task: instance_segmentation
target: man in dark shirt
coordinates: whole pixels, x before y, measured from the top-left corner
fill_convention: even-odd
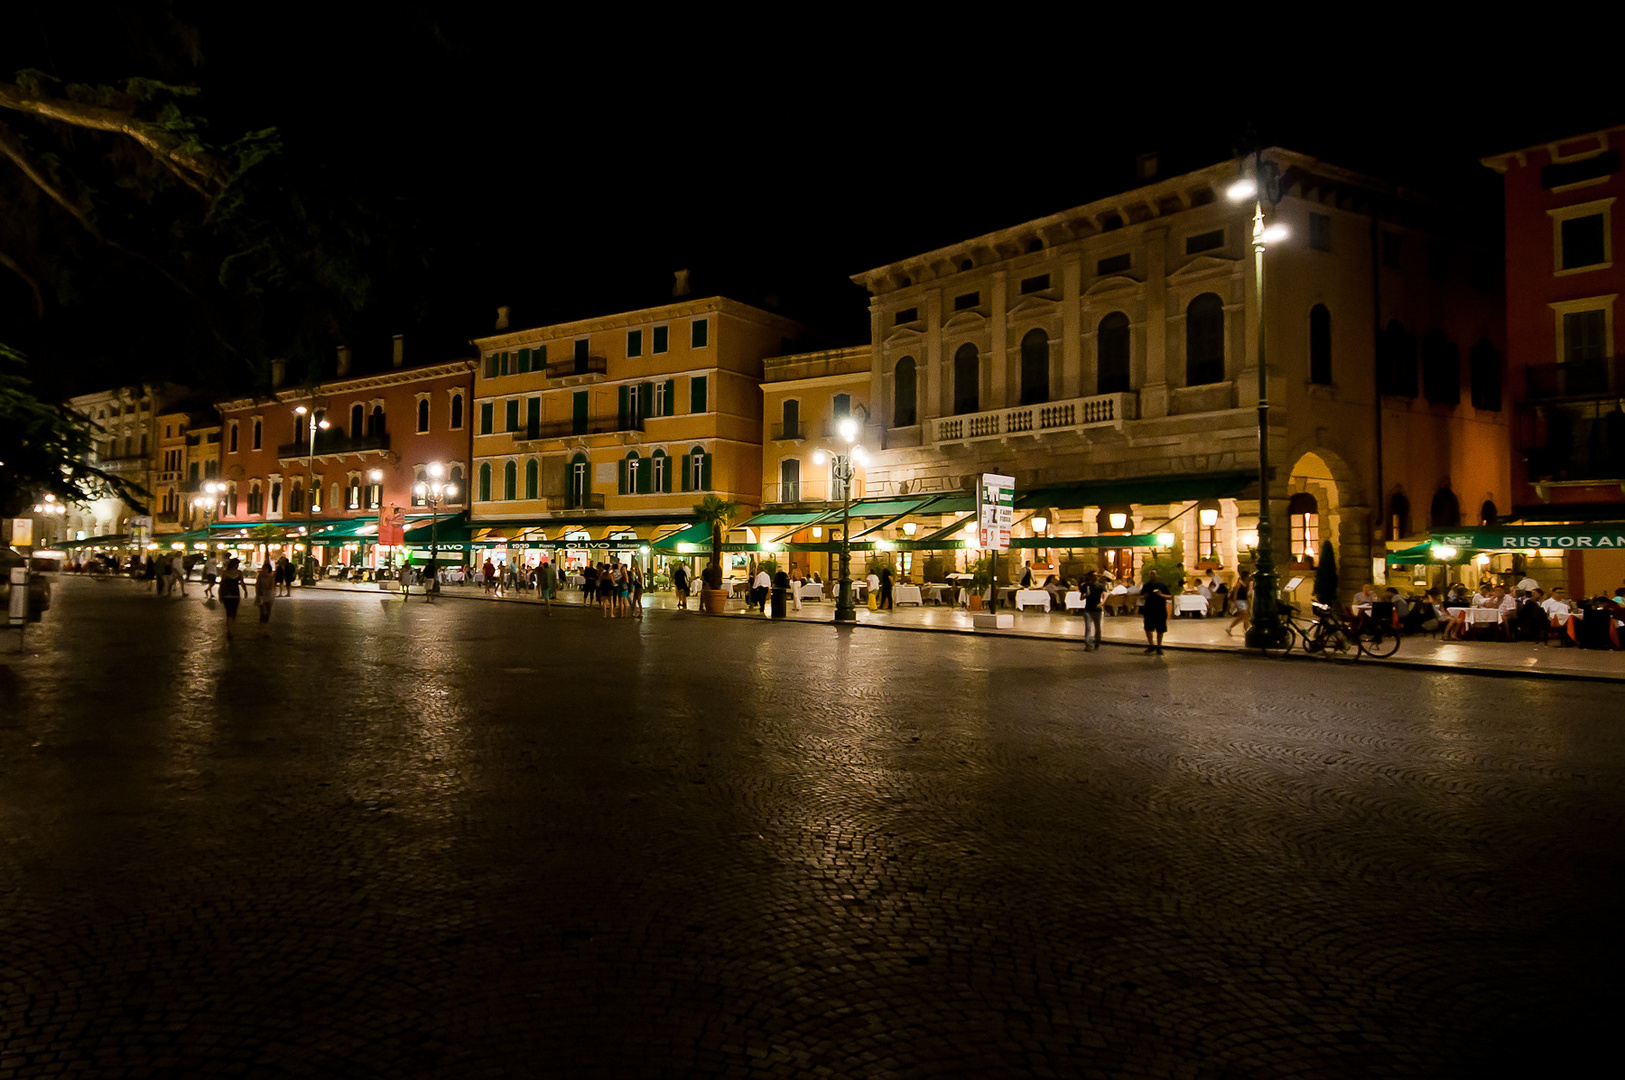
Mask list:
[[[1143,621],[1148,644],[1145,653],[1163,655],[1162,640],[1167,627],[1167,608],[1171,592],[1166,584],[1162,583],[1156,570],[1148,569],[1141,588]]]

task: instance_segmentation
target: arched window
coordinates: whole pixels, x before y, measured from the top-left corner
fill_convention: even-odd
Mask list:
[[[451,397],[450,418],[450,429],[459,430],[463,425],[463,398],[461,394],[456,394]]]
[[[247,514],[252,515],[259,515],[263,512],[262,493],[260,482],[256,480],[250,483],[247,501]]]
[[[1127,393],[1130,389],[1130,325],[1128,317],[1123,312],[1112,312],[1103,318],[1099,325],[1097,343],[1097,394]]]
[[[780,438],[787,439],[801,438],[799,419],[799,399],[786,399],[781,404],[781,413]]]
[[[1434,329],[1428,335],[1423,345],[1422,354],[1424,395],[1431,404],[1455,405],[1460,403],[1460,383],[1461,377],[1459,347],[1440,330]]]
[[[1480,339],[1471,349],[1469,355],[1469,371],[1471,402],[1475,408],[1491,411],[1499,411],[1502,407],[1502,356],[1487,339]]]
[[[1309,378],[1312,383],[1320,385],[1332,385],[1332,345],[1331,318],[1328,308],[1320,303],[1311,308],[1309,316]]]
[[[685,475],[688,480],[688,490],[709,491],[711,479],[710,456],[700,445],[695,445],[685,457]]]
[[[1396,492],[1390,499],[1389,516],[1389,539],[1398,540],[1409,536],[1411,532],[1410,507],[1408,499],[1404,494]]]
[[[304,513],[304,485],[302,480],[295,479],[291,484],[288,502],[288,511],[292,514]]]
[[[653,472],[652,489],[659,493],[669,493],[672,489],[671,462],[669,456],[664,450],[656,449],[652,456],[652,468]]]
[[[449,474],[449,482],[452,487],[447,496],[447,503],[460,503],[465,495],[464,473],[461,465],[452,465]]]
[[[1497,507],[1493,501],[1487,500],[1481,505],[1480,512],[1481,524],[1484,526],[1493,527],[1496,523],[1498,515]]]
[[[419,400],[417,410],[417,432],[424,433],[429,431],[429,416],[430,412],[428,398]]]
[[[229,483],[227,499],[228,512],[230,516],[237,516],[238,512],[238,484],[234,481]]]
[[[252,425],[252,449],[259,450],[262,448],[262,421],[259,419],[254,419]]]
[[[490,501],[491,495],[491,484],[492,476],[489,462],[480,464],[479,473],[479,483],[478,500],[483,501]]]
[[[1447,487],[1439,490],[1433,498],[1430,507],[1430,527],[1446,529],[1459,527],[1461,518],[1458,500],[1451,490]]]
[[[954,357],[953,410],[955,416],[979,411],[979,389],[980,367],[977,349],[974,344],[966,343],[957,350]]]
[[[229,429],[228,444],[229,452],[237,452],[239,447],[238,443],[239,433],[239,426],[234,422]]]
[[[917,424],[916,363],[912,357],[904,357],[894,366],[894,402],[893,427],[908,427]]]
[[[1194,386],[1222,382],[1225,376],[1224,314],[1222,301],[1215,293],[1204,293],[1193,300],[1187,308],[1186,331],[1186,385]]]
[[[1049,338],[1043,329],[1030,330],[1022,339],[1020,347],[1021,363],[1021,381],[1020,404],[1024,405],[1044,403],[1049,400]]]
[[[1291,496],[1288,507],[1290,530],[1290,553],[1293,561],[1310,567],[1314,566],[1319,550],[1318,519],[1318,502],[1312,494],[1301,492]]]
[[[342,505],[343,498],[341,486],[336,480],[330,486],[330,499],[328,505],[331,510],[335,510]]]
[[[365,428],[365,410],[363,405],[357,403],[352,406],[350,420],[350,434],[352,438],[359,438],[363,436]]]
[[[529,500],[535,500],[538,496],[539,468],[538,461],[534,458],[527,460],[525,468],[525,498]]]
[[[1418,395],[1417,342],[1398,320],[1391,320],[1379,339],[1379,388],[1382,394],[1414,398]]]
[[[619,464],[618,487],[619,494],[649,493],[651,478],[649,472],[637,451],[629,451]]]
[[[367,435],[372,436],[380,436],[384,434],[385,426],[384,411],[382,405],[376,405],[369,416]]]
[[[503,499],[512,501],[517,497],[517,463],[510,460],[504,464],[503,485]]]

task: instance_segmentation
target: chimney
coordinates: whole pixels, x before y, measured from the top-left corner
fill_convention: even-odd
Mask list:
[[[403,364],[404,360],[404,335],[396,333],[393,337],[392,366],[399,369]]]
[[[1160,167],[1159,154],[1154,151],[1138,155],[1136,162],[1136,179],[1142,182],[1151,181],[1157,176]]]
[[[509,306],[499,306],[497,309],[497,317],[495,325],[495,330],[506,330],[509,326]]]
[[[671,294],[673,298],[687,297],[691,291],[690,280],[690,271],[687,267],[674,271],[674,282]]]
[[[346,345],[339,345],[336,350],[337,356],[337,363],[336,370],[338,376],[343,377],[349,373],[351,358],[351,353],[350,348]]]
[[[273,388],[280,387],[284,382],[286,375],[286,360],[281,358],[271,360],[271,385]]]

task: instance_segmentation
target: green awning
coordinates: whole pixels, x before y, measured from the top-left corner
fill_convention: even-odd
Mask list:
[[[345,520],[337,524],[319,526],[307,536],[311,545],[324,547],[339,546],[350,543],[377,543],[378,522],[376,518],[358,518]]]
[[[815,519],[825,515],[828,511],[806,512],[784,512],[774,511],[756,514],[745,520],[731,525],[729,530],[747,527],[792,525],[797,526],[804,525]]]
[[[152,537],[152,541],[164,546],[178,542],[190,547],[193,543],[205,542],[210,539],[210,533],[208,529],[199,529],[173,533],[157,534]]]
[[[468,523],[468,516],[465,512],[440,518],[431,525],[428,519],[417,522],[403,533],[405,545],[410,546],[429,546],[432,532],[435,544],[443,548],[450,544],[461,544],[465,548],[472,539],[473,529]]]
[[[652,550],[667,552],[679,551],[679,545],[686,544],[692,545],[696,548],[708,548],[711,540],[711,524],[700,522],[655,541],[650,545]]]
[[[1238,496],[1259,479],[1254,471],[1137,478],[1037,488],[1024,492],[1017,490],[1016,509],[1038,509],[1051,508],[1066,510],[1115,505],[1144,504],[1161,504]]]
[[[1585,550],[1625,550],[1625,522],[1596,522],[1580,525],[1523,525],[1455,530],[1434,529],[1428,544],[1480,551],[1542,549]]]
[[[1034,549],[1041,548],[1067,550],[1083,549],[1152,548],[1159,547],[1156,533],[1129,535],[1061,536],[1029,537],[1016,537],[1011,539],[1010,547],[1014,549]]]
[[[1387,563],[1397,565],[1412,565],[1428,563],[1453,564],[1461,564],[1471,560],[1472,548],[1458,548],[1457,553],[1449,558],[1440,558],[1435,552],[1435,542],[1430,540],[1413,546],[1390,552],[1385,557]]]
[[[87,537],[81,540],[68,540],[47,545],[52,550],[70,550],[95,546],[114,547],[125,546],[129,544],[130,538],[129,534],[115,534],[111,535]]]

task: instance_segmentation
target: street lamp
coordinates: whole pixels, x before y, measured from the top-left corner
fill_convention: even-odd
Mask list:
[[[1239,180],[1226,192],[1233,202],[1254,201],[1252,240],[1255,256],[1255,278],[1258,302],[1257,357],[1258,376],[1259,508],[1257,556],[1255,562],[1252,615],[1245,639],[1247,646],[1257,648],[1279,648],[1286,640],[1286,629],[1280,618],[1271,537],[1270,474],[1268,447],[1268,423],[1264,254],[1267,246],[1285,238],[1288,230],[1280,221],[1265,227],[1262,203],[1279,184],[1279,173],[1274,163],[1265,161],[1261,152],[1254,154],[1253,175]]]
[[[425,469],[427,480],[417,482],[413,490],[431,510],[431,567],[435,573],[425,591],[426,599],[431,602],[438,583],[437,513],[442,500],[456,497],[457,486],[444,481],[444,466],[438,462],[430,462]],[[373,470],[374,475],[381,478],[381,471]]]
[[[855,463],[859,465],[866,463],[867,453],[862,447],[855,445],[859,427],[853,418],[847,417],[838,422],[838,435],[847,446],[843,452],[831,453],[820,450],[814,454],[814,463],[820,465],[832,459],[832,477],[843,486],[843,519],[839,567],[839,589],[834,621],[852,623],[857,619],[851,591],[850,570],[850,519],[851,489]]]
[[[209,528],[218,509],[219,499],[226,489],[226,484],[206,480],[201,486],[200,493],[191,500],[193,508],[204,515],[204,529]]]
[[[66,514],[66,505],[56,500],[55,494],[46,494],[42,503],[34,505],[33,509],[35,514],[43,516],[48,527],[41,530],[46,538],[44,546],[48,546],[55,541],[56,530],[54,520]]]
[[[312,422],[307,425],[309,436],[307,458],[307,483],[306,502],[307,526],[305,532],[308,538],[313,532],[313,510],[318,491],[313,472],[314,445],[318,428],[324,430],[330,427],[329,421],[324,417],[316,419],[305,405],[295,407],[294,413],[301,416],[311,415]],[[303,562],[305,571],[301,576],[302,584],[314,579],[314,547],[312,543],[306,550]]]

